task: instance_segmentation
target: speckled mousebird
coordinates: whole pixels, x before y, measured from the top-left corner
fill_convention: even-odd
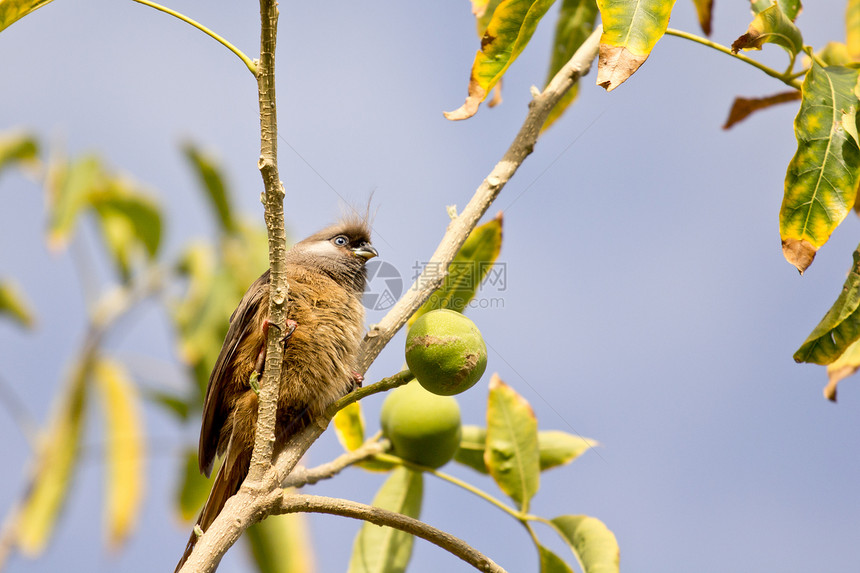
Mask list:
[[[337,399],[350,391],[356,382],[355,362],[364,327],[364,311],[361,300],[366,282],[366,261],[379,254],[371,243],[368,225],[363,220],[345,220],[299,242],[286,252],[286,272],[289,289],[287,317],[296,324],[285,345],[280,386],[274,452],[278,453],[290,437]],[[197,523],[204,532],[215,519],[229,497],[236,493],[248,472],[254,440],[258,405],[257,396],[248,383],[254,371],[262,374],[267,336],[269,297],[269,270],[250,286],[231,317],[228,332],[209,379],[204,406],[198,453],[200,471],[209,477],[217,454],[225,457]],[[177,572],[191,553],[197,538],[193,532],[177,568]]]

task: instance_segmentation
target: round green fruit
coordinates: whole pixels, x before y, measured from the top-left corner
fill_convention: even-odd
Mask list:
[[[486,345],[476,325],[468,318],[457,312],[445,309],[440,309],[423,314],[413,323],[407,335],[405,356],[409,369],[425,389],[435,394],[449,396],[460,393],[472,387],[481,377],[486,369],[487,357]]]
[[[383,403],[380,416],[383,433],[392,443],[394,453],[404,459],[420,465],[437,468],[443,465],[452,459],[460,444],[461,426],[459,406],[455,398],[435,395],[425,391],[416,381],[390,391]]]

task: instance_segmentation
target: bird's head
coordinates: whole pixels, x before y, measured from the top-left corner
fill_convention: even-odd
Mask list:
[[[346,220],[331,226],[299,242],[288,252],[287,259],[289,263],[298,264],[323,271],[345,286],[350,286],[359,293],[364,290],[366,279],[365,263],[372,258],[378,256],[378,252],[371,243],[370,230],[366,222],[359,220]]]

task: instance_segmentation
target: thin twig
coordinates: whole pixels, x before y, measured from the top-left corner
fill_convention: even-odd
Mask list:
[[[300,487],[306,485],[312,485],[326,479],[330,479],[348,467],[384,452],[389,445],[386,441],[374,441],[366,442],[357,449],[345,453],[331,461],[309,469],[299,466],[292,471],[282,485],[283,488]]]
[[[252,74],[257,75],[257,67],[254,61],[252,60],[235,46],[224,38],[208,28],[183,14],[149,0],[132,0],[134,1],[170,15],[196,28],[220,43],[242,60]]]
[[[496,573],[502,573],[506,571],[489,558],[460,539],[452,535],[413,518],[391,511],[347,500],[341,499],[284,492],[276,513],[290,513],[305,512],[337,515],[362,520],[377,525],[391,527],[409,533],[426,540],[440,547],[481,571]]]

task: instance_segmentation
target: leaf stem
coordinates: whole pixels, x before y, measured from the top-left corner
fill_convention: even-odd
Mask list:
[[[255,77],[257,74],[257,66],[255,62],[230,42],[205,26],[188,17],[183,14],[149,0],[131,0],[150,7],[156,10],[161,11],[175,17],[184,22],[196,28],[220,43],[241,59]]]
[[[375,458],[382,461],[403,466],[412,470],[424,472],[446,481],[480,497],[513,517],[521,522],[528,518],[526,515],[508,505],[480,489],[449,474],[444,473],[429,467],[420,465],[390,454],[377,454]]]
[[[689,40],[711,48],[740,60],[758,69],[767,75],[779,80],[791,87],[800,90],[801,84],[796,77],[788,72],[784,73],[779,72],[757,61],[742,54],[734,53],[730,48],[707,39],[687,32],[670,28],[666,30],[666,34]]]

